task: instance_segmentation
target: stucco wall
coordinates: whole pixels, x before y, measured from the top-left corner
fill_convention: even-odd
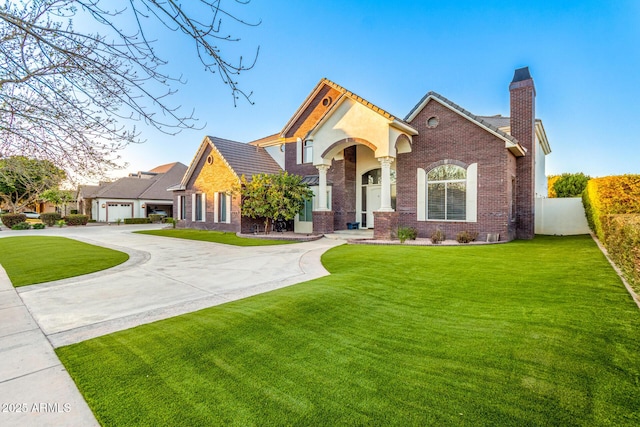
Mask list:
[[[584,209],[581,198],[536,198],[535,233],[549,235],[572,235],[587,234],[590,232],[586,218]]]

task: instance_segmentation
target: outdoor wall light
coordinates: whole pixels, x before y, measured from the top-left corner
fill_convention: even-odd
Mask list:
[[[103,208],[107,207],[105,206],[107,205],[103,203],[101,206]]]

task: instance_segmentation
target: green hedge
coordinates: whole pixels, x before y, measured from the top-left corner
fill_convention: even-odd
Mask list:
[[[607,215],[624,214],[640,214],[640,175],[622,175],[590,179],[583,195],[583,202],[588,222],[590,227],[599,239],[604,242],[606,237],[603,231],[602,218]]]
[[[86,225],[88,222],[89,218],[87,215],[71,214],[72,215],[67,215],[64,219],[67,224],[67,225],[71,226],[80,225]]]
[[[5,226],[11,229],[14,226],[20,223],[26,222],[27,219],[25,214],[18,214],[6,213],[8,214],[3,214],[0,218],[0,219]]]
[[[124,224],[146,224],[151,223],[151,220],[148,218],[126,218],[128,219],[124,219]]]
[[[153,214],[149,214],[148,217],[151,223],[158,223],[162,221],[164,216],[165,215]]]
[[[602,226],[603,232],[606,237],[604,242],[611,258],[622,271],[629,282],[636,292],[640,292],[640,214],[623,214],[621,215],[610,215],[603,217]]]
[[[11,230],[27,230],[31,229],[31,224],[27,222],[23,222],[16,224],[11,227]]]
[[[52,213],[42,213],[40,216],[41,221],[45,224],[50,227],[53,227],[56,223],[58,221],[62,218],[60,214],[55,212],[50,212]]]

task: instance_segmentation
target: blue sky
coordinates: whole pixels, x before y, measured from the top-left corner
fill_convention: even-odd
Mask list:
[[[130,146],[120,155],[129,164],[125,172],[148,170],[160,164],[178,161],[189,164],[205,134],[241,141],[250,141],[279,131],[322,77],[328,78],[402,119],[426,92],[433,90],[477,115],[509,114],[509,84],[517,67],[529,66],[537,91],[536,115],[543,121],[553,153],[547,157],[547,174],[580,171],[595,177],[640,172],[640,1],[458,1],[319,1],[252,0],[247,6],[232,5],[237,14],[249,21],[263,21],[258,27],[242,27],[225,20],[222,27],[243,40],[220,46],[230,53],[250,57],[261,47],[256,67],[237,77],[241,87],[252,93],[253,106],[241,99],[235,108],[229,92],[217,75],[205,74],[192,53],[190,41],[174,36],[169,40],[161,40],[160,54],[169,59],[171,72],[181,74],[189,81],[171,101],[189,111],[193,108],[204,129],[185,131],[174,137],[137,125],[147,143]]]

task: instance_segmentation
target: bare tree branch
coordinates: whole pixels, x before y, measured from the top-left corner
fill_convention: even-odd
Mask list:
[[[128,144],[142,142],[133,122],[141,121],[165,133],[174,134],[184,129],[198,128],[193,112],[184,115],[179,107],[168,104],[170,97],[184,81],[164,71],[167,62],[155,53],[161,39],[156,39],[158,25],[195,43],[195,53],[208,72],[217,73],[230,90],[234,104],[242,98],[249,102],[251,94],[243,91],[238,85],[235,77],[254,66],[259,51],[247,66],[240,57],[236,64],[223,57],[223,44],[240,40],[222,32],[222,18],[247,26],[259,25],[246,22],[221,6],[221,0],[191,0],[187,7],[173,0],[6,0],[0,7],[0,159],[15,155],[22,155],[51,161],[71,174],[86,175],[115,167],[118,152]],[[79,19],[95,23],[95,32],[76,31],[73,21]],[[241,6],[249,1],[233,0]]]

